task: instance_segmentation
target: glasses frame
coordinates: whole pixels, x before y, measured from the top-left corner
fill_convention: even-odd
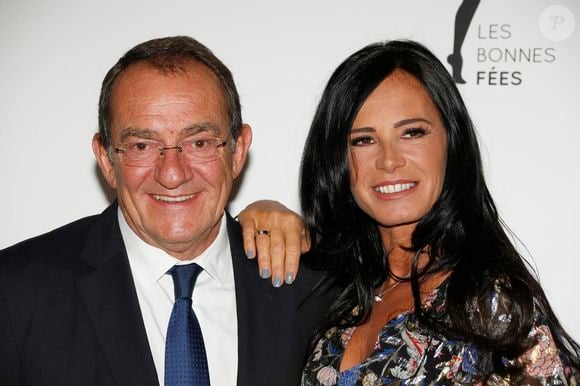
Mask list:
[[[197,161],[198,160],[190,160],[194,163],[202,163],[212,161],[213,159],[212,157],[216,154],[218,149],[223,147],[227,144],[229,136],[224,139],[220,138],[216,138],[210,139],[214,144],[214,152],[211,157]],[[154,165],[158,163],[164,155],[166,150],[177,150],[178,153],[183,153],[183,143],[180,143],[173,146],[162,146],[158,148],[159,154],[159,158],[156,159],[156,161],[149,164],[146,166]],[[124,154],[127,158],[127,163],[136,162],[140,161],[131,160],[127,154],[127,150],[121,147],[117,147],[112,145],[111,147],[116,154]]]

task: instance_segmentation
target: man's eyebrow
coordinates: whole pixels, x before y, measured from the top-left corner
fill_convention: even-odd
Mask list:
[[[183,137],[190,136],[205,132],[211,132],[217,136],[221,135],[219,127],[215,124],[210,122],[204,122],[200,123],[197,123],[188,127],[183,129],[181,133]]]
[[[415,118],[404,119],[395,123],[393,127],[396,128],[409,124],[417,122],[422,122],[426,123],[430,125],[433,124],[428,120],[423,118],[417,117]]]
[[[205,132],[211,132],[217,136],[221,133],[219,128],[216,124],[209,122],[204,122],[192,125],[181,130],[181,135],[185,137],[194,135]],[[131,127],[127,127],[121,131],[120,136],[121,142],[124,142],[127,138],[131,137],[135,137],[143,139],[157,139],[159,135],[156,131],[149,129],[137,128]]]
[[[120,139],[123,143],[127,138],[131,137],[135,137],[145,139],[154,139],[157,137],[157,133],[155,131],[148,129],[142,129],[129,127],[122,130],[120,134]]]

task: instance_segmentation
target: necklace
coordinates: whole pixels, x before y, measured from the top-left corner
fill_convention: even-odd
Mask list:
[[[398,280],[394,284],[388,287],[387,289],[383,290],[384,282],[383,285],[381,287],[381,291],[379,294],[375,294],[374,299],[375,302],[378,303],[383,301],[383,296],[388,292],[399,285],[399,284],[403,282]]]

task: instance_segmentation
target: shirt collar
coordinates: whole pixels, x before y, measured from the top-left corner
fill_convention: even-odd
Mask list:
[[[207,249],[198,256],[188,260],[182,261],[175,258],[164,251],[145,242],[130,228],[119,207],[117,214],[122,237],[124,242],[131,268],[135,279],[147,286],[151,286],[161,279],[174,265],[190,264],[194,262],[201,266],[209,276],[223,284],[233,281],[233,271],[229,241],[227,234],[227,221],[225,213],[220,220],[220,227],[217,236]]]

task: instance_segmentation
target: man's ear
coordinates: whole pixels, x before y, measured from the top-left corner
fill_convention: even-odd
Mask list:
[[[96,133],[93,137],[92,142],[92,146],[97,162],[102,173],[107,182],[111,188],[116,189],[117,185],[115,172],[113,163],[109,156],[108,150],[104,147],[100,133]]]
[[[252,131],[250,126],[246,124],[242,124],[240,129],[240,133],[236,141],[236,145],[235,150],[232,155],[232,163],[233,179],[237,178],[243,169],[247,158],[249,148],[251,144],[252,140]]]

